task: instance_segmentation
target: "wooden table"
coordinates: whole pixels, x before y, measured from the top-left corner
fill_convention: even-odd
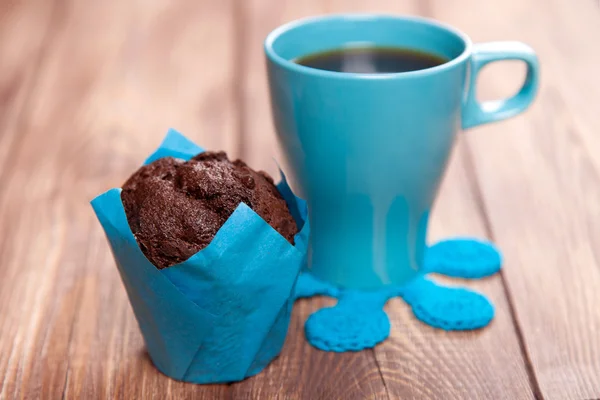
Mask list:
[[[600,399],[600,51],[600,7],[596,0],[270,0],[120,1],[62,0],[2,0],[0,10],[0,398],[147,399],[185,398],[286,399],[528,399]],[[279,24],[303,16],[342,11],[375,11],[424,15],[456,25],[477,40],[525,40],[538,51],[543,69],[541,90],[537,102],[527,114],[503,123],[483,127],[461,135],[435,209],[429,240],[457,234],[491,238],[503,249],[506,260],[502,273],[480,282],[460,282],[485,293],[496,304],[496,318],[488,328],[470,333],[446,333],[417,322],[403,302],[392,299],[386,308],[392,322],[391,338],[373,350],[343,354],[321,352],[306,344],[302,325],[308,314],[332,300],[303,300],[296,304],[288,338],[281,356],[259,375],[237,384],[201,386],[179,383],[159,374],[150,362],[103,233],[88,203],[97,193],[121,184],[159,142],[169,126],[176,128],[209,149],[224,149],[255,167],[274,171],[271,156],[278,155],[271,122],[261,43],[266,34]],[[508,63],[485,70],[481,81],[483,98],[507,96],[517,89],[525,69],[520,65]]]

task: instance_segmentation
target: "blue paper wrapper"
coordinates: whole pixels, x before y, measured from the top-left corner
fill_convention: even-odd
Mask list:
[[[130,229],[121,200],[121,188],[112,189],[92,200],[91,204],[104,229],[150,356],[156,367],[166,375],[178,380],[196,383],[210,383],[238,381],[258,373],[280,353],[287,333],[293,301],[292,294],[298,275],[306,261],[309,226],[306,220],[307,210],[306,203],[293,194],[282,173],[282,181],[277,185],[300,229],[293,246],[248,206],[241,203],[219,231],[209,245],[184,262],[161,270],[157,269],[142,253]],[[171,129],[159,148],[146,160],[146,164],[162,157],[170,156],[187,160],[204,150]]]

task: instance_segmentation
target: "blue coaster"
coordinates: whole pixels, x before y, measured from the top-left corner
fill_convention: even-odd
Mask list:
[[[429,247],[425,255],[424,268],[426,272],[433,272],[452,277],[472,279],[477,279],[489,276],[495,274],[500,269],[502,262],[502,258],[498,249],[491,243],[477,239],[463,238],[455,238],[448,240],[443,240]]]
[[[305,323],[306,338],[313,346],[322,350],[335,352],[358,351],[373,347],[387,338],[390,332],[390,322],[383,309],[386,302],[393,297],[401,297],[410,306],[416,318],[433,327],[449,331],[478,329],[487,326],[494,317],[494,308],[490,301],[480,293],[464,288],[443,286],[436,283],[425,275],[417,277],[404,286],[387,288],[377,291],[363,291],[343,289],[319,280],[308,272],[303,272],[298,279],[294,294],[295,299],[322,295],[337,298],[339,302],[334,306],[321,309],[312,314]],[[424,269],[426,273],[435,273],[457,278],[480,279],[500,271],[502,259],[500,253],[492,243],[476,239],[459,238],[442,241],[428,248],[425,258]]]

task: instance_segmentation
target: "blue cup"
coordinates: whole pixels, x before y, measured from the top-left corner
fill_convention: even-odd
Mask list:
[[[424,257],[429,213],[437,193],[458,130],[512,117],[525,110],[535,97],[538,86],[538,60],[532,49],[520,42],[497,42],[473,45],[469,37],[454,28],[424,18],[378,15],[334,15],[298,20],[279,27],[269,34],[265,42],[273,116],[278,138],[301,194],[308,202],[311,229],[309,268],[317,277],[347,288],[373,289],[386,285],[401,284],[418,274]],[[380,74],[361,74],[327,71],[299,65],[293,60],[309,54],[357,45],[410,48],[442,56],[451,60],[441,65],[411,72]],[[527,75],[519,92],[511,98],[480,103],[476,98],[476,80],[480,69],[492,61],[521,60],[527,65]]]

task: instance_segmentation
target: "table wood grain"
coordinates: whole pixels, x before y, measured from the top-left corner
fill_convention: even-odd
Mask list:
[[[208,0],[182,1],[0,0],[0,399],[107,399],[221,399],[600,399],[600,69],[600,6],[595,0],[303,0]],[[473,129],[460,135],[434,211],[429,241],[453,235],[473,235],[494,240],[504,251],[505,263],[502,273],[481,281],[446,281],[451,284],[465,284],[486,294],[496,305],[496,317],[490,326],[477,332],[446,333],[417,322],[404,302],[392,300],[385,306],[392,323],[391,338],[371,351],[341,354],[322,352],[306,344],[302,323],[311,312],[334,301],[324,298],[301,300],[295,305],[287,341],[281,355],[258,376],[230,385],[191,385],[165,378],[152,366],[105,239],[88,201],[104,190],[121,184],[160,140],[169,127],[176,128],[207,148],[226,150],[231,156],[245,158],[253,167],[276,171],[271,157],[279,157],[270,116],[262,47],[264,36],[281,23],[311,14],[368,11],[422,15],[456,25],[476,41],[523,40],[537,49],[543,70],[539,98],[528,113],[505,122]],[[516,90],[525,71],[521,65],[508,62],[485,69],[480,80],[482,98],[503,98]]]

